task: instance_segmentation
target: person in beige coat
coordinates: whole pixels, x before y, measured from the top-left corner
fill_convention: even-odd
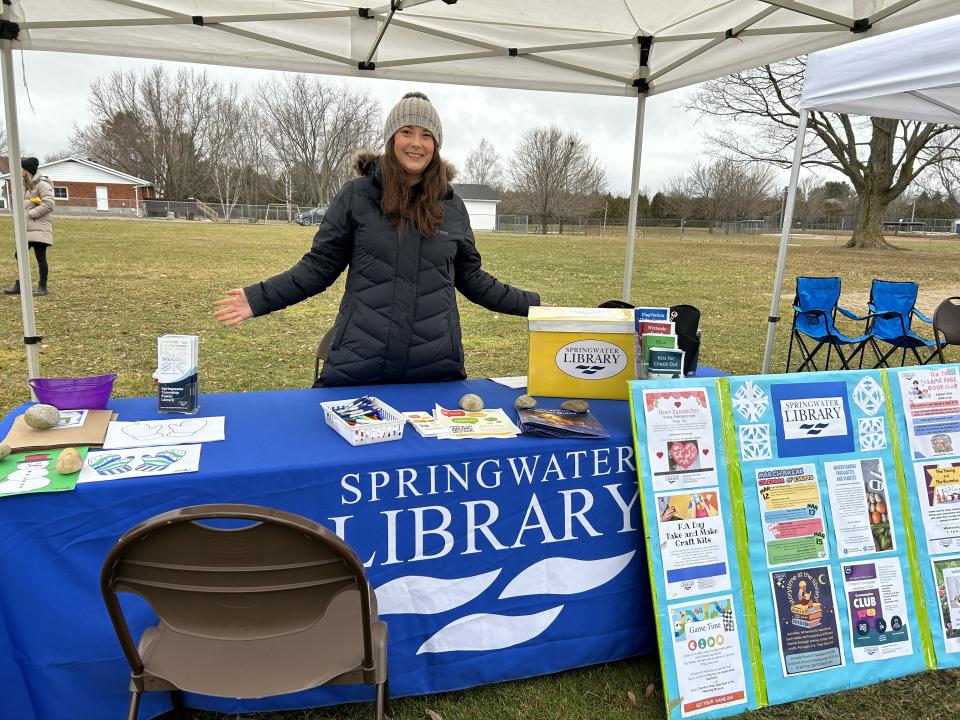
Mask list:
[[[55,206],[53,186],[46,176],[38,176],[39,160],[34,157],[26,157],[21,160],[21,172],[25,187],[24,204],[25,208],[28,246],[33,249],[39,268],[39,284],[33,295],[44,296],[48,294],[47,284],[49,268],[46,256],[48,247],[53,244],[52,227],[52,214]],[[21,293],[18,279],[11,287],[4,289],[4,294],[13,295]]]

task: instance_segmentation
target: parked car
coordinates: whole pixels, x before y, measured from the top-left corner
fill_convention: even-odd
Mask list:
[[[327,208],[323,207],[316,207],[309,210],[296,214],[293,221],[303,226],[308,226],[314,224],[319,224],[323,219]]]

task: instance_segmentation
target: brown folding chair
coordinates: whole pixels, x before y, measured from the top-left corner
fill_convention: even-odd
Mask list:
[[[332,341],[333,335],[333,328],[329,328],[325,333],[320,340],[315,354],[314,385],[319,381],[320,372],[322,363],[326,361]]]
[[[935,344],[935,350],[927,361],[938,356],[940,364],[945,362],[943,348],[950,344],[960,346],[960,296],[955,296],[943,300],[934,312],[932,322]]]
[[[375,718],[382,720],[389,711],[386,624],[378,620],[375,596],[366,579],[362,563],[350,547],[331,531],[298,515],[257,506],[224,504],[189,507],[157,515],[126,532],[107,556],[101,574],[101,592],[124,653],[131,668],[128,720],[136,720],[142,692],[169,691],[177,715],[182,717],[181,691],[231,698],[257,698],[305,690],[327,684],[364,684],[376,686]],[[135,645],[120,605],[118,592],[129,592],[144,598],[157,614],[160,624],[147,629]]]

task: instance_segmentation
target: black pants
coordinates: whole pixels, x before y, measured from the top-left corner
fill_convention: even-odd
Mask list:
[[[37,242],[29,242],[28,244],[33,250],[37,260],[39,271],[39,286],[46,287],[47,283],[49,268],[46,256],[47,250],[49,246],[45,243]],[[18,256],[15,251],[15,258]]]

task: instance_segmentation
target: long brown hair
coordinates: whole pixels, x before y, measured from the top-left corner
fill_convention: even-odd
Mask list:
[[[424,237],[432,237],[436,234],[443,219],[443,201],[448,188],[448,179],[446,163],[441,160],[438,148],[434,153],[419,182],[412,186],[408,184],[407,177],[395,154],[393,136],[387,141],[384,154],[381,160],[381,173],[383,190],[381,206],[389,221],[398,228],[398,233],[401,237],[411,222]]]

